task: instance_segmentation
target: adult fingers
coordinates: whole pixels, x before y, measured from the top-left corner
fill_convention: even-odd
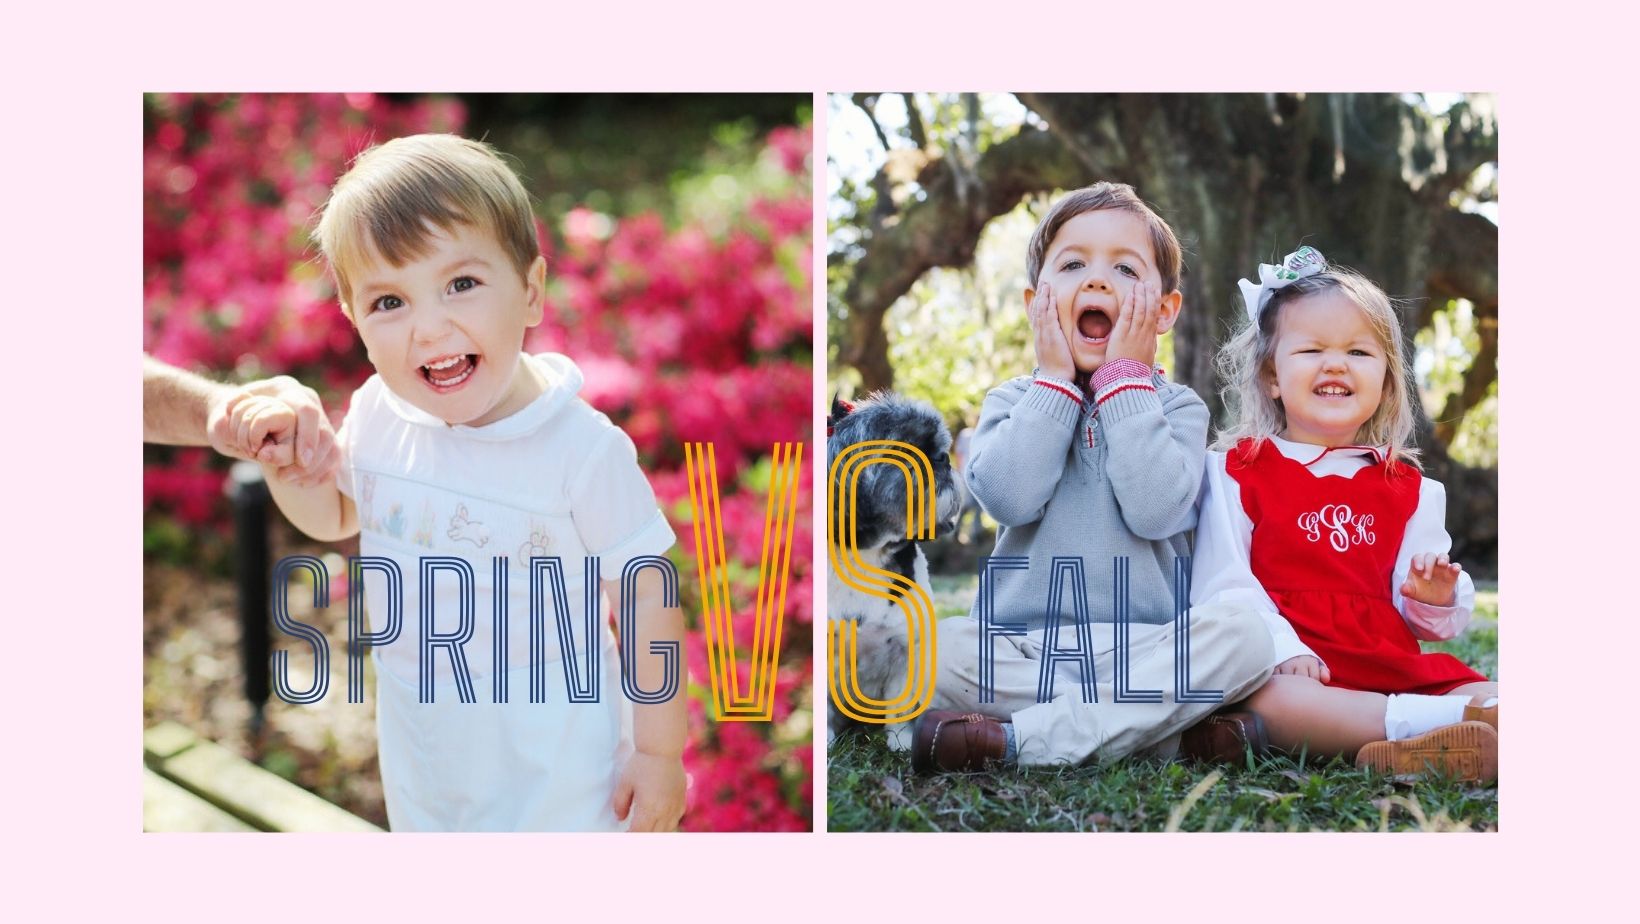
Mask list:
[[[1323,662],[1320,666],[1320,681],[1324,684],[1330,684],[1331,678],[1330,670]]]
[[[247,395],[268,396],[275,396],[283,389],[294,383],[294,379],[282,375],[247,383],[241,386],[242,393]]]
[[[250,447],[259,447],[268,439],[280,442],[289,442],[290,430],[294,422],[294,416],[286,406],[270,404],[258,408],[246,417],[250,426],[248,438]]]
[[[234,443],[249,457],[257,454],[259,447],[250,443],[250,433],[255,412],[253,408],[240,413],[237,418],[237,425],[234,432]]]
[[[258,460],[278,466],[288,465],[291,461],[290,438],[289,432],[292,416],[288,408],[281,404],[265,403],[246,416],[249,428],[245,444],[248,451],[255,453]]]
[[[247,459],[252,458],[240,446],[237,441],[238,421],[228,414],[224,414],[211,421],[207,437],[212,447],[221,454],[235,459]]]

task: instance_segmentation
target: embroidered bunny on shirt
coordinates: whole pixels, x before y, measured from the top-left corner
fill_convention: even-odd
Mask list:
[[[489,530],[480,522],[471,520],[467,509],[464,504],[458,506],[457,511],[451,518],[447,536],[453,541],[468,541],[481,548],[487,544],[490,538]]]
[[[552,543],[550,534],[546,528],[532,522],[529,538],[520,545],[519,552],[520,560],[526,562],[535,557],[545,557],[550,554],[549,550]]]

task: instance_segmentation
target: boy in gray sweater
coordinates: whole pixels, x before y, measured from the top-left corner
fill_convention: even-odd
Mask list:
[[[979,769],[992,760],[1037,765],[1113,759],[1165,742],[1224,703],[1238,701],[1265,681],[1272,665],[1272,643],[1257,613],[1232,607],[1194,608],[1184,638],[1175,638],[1175,584],[1183,573],[1204,470],[1209,412],[1190,388],[1165,381],[1154,365],[1157,337],[1172,327],[1180,309],[1181,250],[1173,230],[1124,184],[1100,183],[1068,194],[1054,205],[1030,238],[1024,298],[1035,341],[1036,371],[993,388],[985,400],[965,475],[967,487],[1001,527],[971,614],[939,623],[937,677],[932,709],[915,720],[912,763],[920,770]]]

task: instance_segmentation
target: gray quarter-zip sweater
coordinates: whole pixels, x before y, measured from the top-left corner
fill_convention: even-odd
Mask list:
[[[987,512],[1001,524],[992,559],[1023,558],[1029,562],[1025,570],[993,568],[970,613],[978,619],[991,584],[994,621],[1024,623],[1033,634],[1045,624],[1052,583],[1059,584],[1058,612],[1064,625],[1077,618],[1074,572],[1054,565],[1055,558],[1081,558],[1085,583],[1085,617],[1093,623],[1115,622],[1116,559],[1125,557],[1128,613],[1131,622],[1161,624],[1173,619],[1175,560],[1190,555],[1186,532],[1194,528],[1204,468],[1209,414],[1205,403],[1188,387],[1168,382],[1154,372],[1109,380],[1096,374],[1091,398],[1067,381],[1022,375],[991,390],[984,402],[965,475],[967,486]],[[1111,639],[1095,634],[1094,651],[1107,650]],[[1062,636],[1058,647],[1073,647],[1075,640]]]

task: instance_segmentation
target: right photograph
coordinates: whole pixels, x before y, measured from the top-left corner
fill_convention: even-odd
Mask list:
[[[1497,831],[1499,823],[1498,528],[1498,117],[1489,93],[1051,94],[833,93],[827,100],[827,828],[835,831]]]

